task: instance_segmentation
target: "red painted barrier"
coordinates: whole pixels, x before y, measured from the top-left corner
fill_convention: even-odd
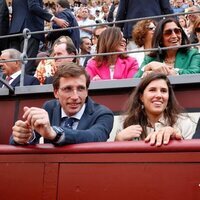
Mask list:
[[[179,200],[200,200],[200,140],[189,140],[187,141],[172,141],[169,145],[160,147],[153,147],[143,142],[118,142],[96,143],[89,143],[65,146],[66,147],[54,147],[53,145],[19,146],[0,145],[0,199],[5,200],[16,199],[14,200],[30,199],[39,200],[43,199],[54,200],[72,200],[76,199],[83,200],[102,200],[110,200],[112,199],[119,200],[123,199],[128,200],[138,199],[137,200],[149,199],[154,200],[170,200],[174,199]]]

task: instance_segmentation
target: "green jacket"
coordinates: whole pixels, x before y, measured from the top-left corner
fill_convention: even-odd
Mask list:
[[[177,52],[175,63],[175,68],[181,69],[179,71],[179,73],[180,75],[185,74],[193,74],[200,73],[200,54],[197,49],[191,49],[184,53],[183,53],[180,51]],[[146,65],[152,61],[156,61],[156,59],[155,57],[145,56],[144,60],[141,65],[138,71],[135,75],[134,77],[136,78],[140,78],[143,74],[142,67]]]

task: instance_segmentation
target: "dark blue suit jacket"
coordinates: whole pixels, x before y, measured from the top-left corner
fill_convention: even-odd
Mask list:
[[[7,35],[9,30],[9,13],[8,8],[6,2],[6,0],[0,0],[0,36]],[[5,39],[0,39],[0,51],[1,51],[7,48],[7,39],[3,38]]]
[[[65,132],[65,136],[64,140],[60,143],[57,145],[75,144],[79,143],[94,142],[102,142],[106,141],[109,137],[110,132],[112,131],[114,118],[112,111],[105,107],[105,106],[95,103],[92,99],[88,97],[86,103],[86,107],[84,113],[81,118],[79,122],[78,126],[76,130],[69,129],[67,128],[63,128]],[[50,121],[51,126],[60,126],[61,122],[61,108],[60,104],[58,100],[50,100],[45,103],[43,107],[48,113]],[[33,140],[31,144],[37,144],[39,141],[40,135],[36,132],[36,137],[34,141]],[[45,143],[51,143],[51,141],[45,139]],[[10,143],[14,145],[14,142],[11,137],[11,139]]]
[[[44,30],[44,20],[49,21],[52,17],[53,15],[48,12],[49,11],[43,9],[43,0],[13,0],[12,2],[12,6],[13,10],[12,19],[10,27],[10,33],[17,33],[22,32],[24,28],[28,28],[31,32],[34,31],[40,31]],[[36,34],[31,37],[41,40],[45,39],[43,34]]]
[[[173,13],[173,9],[172,11],[169,1],[170,0],[124,0],[120,0],[117,14],[116,21],[123,20],[139,18],[144,17],[152,16],[156,16],[164,14],[168,14]],[[117,24],[115,25],[123,28],[124,37],[127,38],[131,38],[131,35],[133,24],[135,24],[135,22],[128,22],[128,23],[121,24],[123,23]]]
[[[39,80],[35,77],[30,75],[26,75],[25,73],[24,80],[24,86],[33,85],[40,85],[40,84]],[[16,86],[20,86],[20,79],[21,75],[19,75],[11,84],[11,86],[16,87]]]
[[[197,125],[195,134],[193,135],[193,139],[200,139],[200,117]]]
[[[79,29],[70,29],[68,30],[56,32],[51,32],[47,35],[47,39],[53,42],[58,38],[63,35],[69,36],[72,40],[74,44],[77,49],[78,50],[79,50],[80,40],[80,33]],[[63,19],[69,23],[69,27],[74,27],[78,26],[77,20],[76,19],[72,13],[71,10],[66,8],[66,9],[61,12],[59,12],[56,16],[59,18]],[[58,24],[53,23],[52,27],[54,28],[52,29],[59,29],[62,28],[57,25]]]
[[[26,75],[25,73],[24,80],[24,86],[33,85],[39,85],[40,83],[38,79],[37,78],[30,75]],[[11,86],[15,87],[20,86],[20,76],[22,75],[19,75],[19,76],[15,78],[11,84]],[[4,84],[0,83],[0,87],[2,87],[2,85]]]

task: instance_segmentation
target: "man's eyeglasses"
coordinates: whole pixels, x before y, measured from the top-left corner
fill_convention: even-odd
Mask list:
[[[169,36],[173,34],[174,33],[177,35],[181,34],[182,32],[180,28],[176,28],[172,29],[169,29],[164,31],[163,33],[165,36]]]
[[[70,86],[68,86],[59,88],[63,93],[70,95],[70,96],[74,94],[75,90],[77,94],[80,95],[87,91],[86,87],[82,86],[77,86],[79,87],[74,88]]]
[[[200,27],[197,27],[195,30],[195,32],[200,33]]]

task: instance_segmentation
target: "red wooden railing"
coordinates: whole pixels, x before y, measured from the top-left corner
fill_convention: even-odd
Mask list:
[[[127,200],[131,200],[135,199],[140,200],[146,199],[157,200],[170,200],[174,199],[179,200],[200,200],[200,140],[189,140],[187,141],[172,141],[169,145],[160,147],[153,147],[143,142],[120,142],[90,143],[70,145],[63,147],[55,147],[51,145],[19,146],[0,145],[0,200],[7,200],[16,199],[14,200],[30,199],[39,200],[43,199],[50,200],[73,200],[77,199],[82,200],[108,200],[112,199],[119,200],[123,199]]]

